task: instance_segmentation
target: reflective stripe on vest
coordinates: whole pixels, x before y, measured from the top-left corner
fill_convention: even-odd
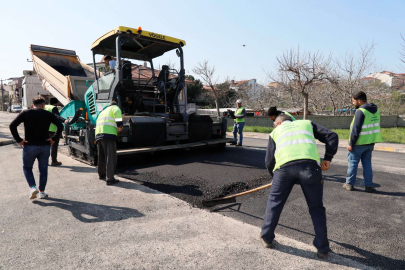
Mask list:
[[[296,121],[296,119],[289,113],[285,111],[283,111],[284,114],[288,116],[293,120],[291,121]]]
[[[375,143],[382,142],[382,139],[380,125],[380,112],[378,109],[376,113],[374,113],[374,114],[363,108],[359,108],[363,113],[365,117],[364,120],[363,124],[360,131],[358,140],[356,141],[355,145],[363,145]],[[354,115],[350,128],[350,134],[351,134],[355,120],[355,116]],[[350,143],[350,139],[349,137],[349,141]]]
[[[109,134],[117,136],[118,135],[117,124],[116,122],[118,122],[122,121],[122,115],[121,111],[118,106],[114,105],[112,105],[103,110],[99,115],[96,122],[96,130],[95,135],[102,134]]]
[[[235,115],[242,115],[243,110],[246,108],[243,107],[241,107],[237,109],[235,113]],[[238,123],[245,122],[245,119],[243,118],[237,118],[234,120]]]
[[[56,132],[57,130],[57,126],[55,124],[51,123],[49,128],[49,132]],[[55,106],[51,105],[45,105],[45,109],[44,107],[45,110],[50,112],[51,114],[54,107],[55,109]]]
[[[320,163],[320,158],[314,137],[312,125],[309,120],[297,120],[292,122],[288,121],[278,126],[270,135],[276,145],[276,149],[275,154],[276,164],[273,171],[279,168],[283,165],[291,161],[303,159],[309,159],[314,160]]]

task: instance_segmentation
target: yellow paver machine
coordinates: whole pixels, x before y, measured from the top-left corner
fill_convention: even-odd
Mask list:
[[[184,55],[183,48],[187,43],[183,40],[144,30],[120,26],[104,34],[92,44],[91,49],[93,56],[93,68],[83,65],[74,51],[31,45],[31,51],[35,68],[45,88],[61,100],[65,105],[61,112],[61,116],[73,120],[65,128],[66,142],[69,147],[70,154],[87,161],[92,164],[96,163],[97,147],[95,140],[95,126],[98,115],[114,100],[123,112],[124,130],[119,134],[117,145],[119,155],[212,145],[223,147],[234,139],[226,138],[227,119],[223,118],[216,123],[208,116],[202,116],[187,113],[187,96],[184,63]],[[178,58],[180,64],[178,70],[165,65],[159,70],[155,70],[153,60],[171,51],[174,57]],[[96,60],[96,55],[108,55],[115,59],[116,63],[115,67],[107,72],[101,72],[100,67]],[[85,91],[81,91],[84,81],[89,88]]]

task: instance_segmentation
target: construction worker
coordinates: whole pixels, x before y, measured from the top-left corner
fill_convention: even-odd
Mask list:
[[[114,69],[116,65],[116,61],[112,59],[113,58],[109,55],[105,55],[107,56],[104,56],[105,70],[104,72],[108,72],[114,70]]]
[[[36,198],[38,193],[40,199],[46,198],[45,188],[47,183],[48,173],[48,161],[50,154],[50,148],[60,135],[63,129],[63,125],[55,115],[49,112],[44,110],[45,104],[44,97],[38,96],[33,98],[33,106],[34,108],[22,111],[10,125],[10,130],[14,138],[23,150],[23,168],[26,179],[30,188],[30,193],[29,198],[32,199]],[[38,160],[38,166],[40,179],[39,182],[39,190],[37,189],[35,179],[32,171],[35,160]],[[25,139],[23,139],[19,136],[17,128],[21,123],[24,123]],[[52,122],[56,127],[56,131],[53,137],[49,138],[49,127]]]
[[[120,109],[114,101],[100,113],[97,119],[96,126],[96,137],[98,153],[98,172],[100,180],[106,180],[106,185],[110,185],[120,182],[114,178],[114,174],[116,169],[117,161],[116,141],[117,139],[118,133],[122,131],[123,127],[122,113]]]
[[[49,138],[54,137],[55,141],[51,147],[51,161],[52,159],[50,166],[58,166],[62,164],[61,162],[57,161],[58,146],[59,144],[60,138],[59,136],[55,136],[55,133],[57,129],[56,125],[52,124],[51,124],[49,128]],[[50,99],[50,103],[49,105],[45,105],[45,110],[50,112],[54,114],[58,120],[62,123],[68,124],[70,120],[67,120],[60,116],[57,106],[59,102],[56,98],[52,98]]]
[[[297,120],[289,113],[285,111],[283,111],[277,110],[276,106],[273,107],[270,107],[268,110],[268,117],[273,121],[275,121],[276,117],[282,113],[283,113],[289,116],[292,120],[293,121]]]
[[[273,176],[269,199],[267,205],[260,239],[266,248],[270,248],[274,247],[275,229],[278,223],[280,215],[290,193],[295,183],[300,184],[306,200],[312,220],[315,232],[315,238],[313,242],[318,251],[316,255],[320,258],[326,258],[329,251],[329,242],[327,238],[326,216],[325,209],[323,205],[323,183],[321,170],[325,171],[329,169],[331,160],[336,153],[338,148],[338,138],[337,134],[308,120],[300,120],[294,121],[288,116],[284,114],[280,114],[275,120],[274,125],[275,128],[270,135],[266,156],[265,163],[269,173]],[[325,143],[326,152],[323,160],[321,163],[315,139]]]
[[[375,191],[373,187],[372,156],[372,152],[374,149],[374,144],[382,141],[380,126],[380,112],[374,103],[367,104],[367,97],[365,93],[361,91],[353,95],[352,99],[352,103],[357,110],[350,127],[350,133],[349,144],[347,148],[348,152],[348,162],[349,162],[346,179],[346,183],[342,186],[346,189],[350,191],[354,190],[354,186],[356,182],[357,169],[359,161],[361,160],[363,168],[363,173],[365,188],[366,192],[371,193]]]
[[[234,115],[235,117],[233,131],[233,133],[235,141],[231,143],[231,145],[242,146],[243,136],[243,129],[245,125],[245,120],[246,112],[244,107],[242,107],[242,101],[243,100],[239,99],[236,101],[237,107],[237,108]],[[239,140],[237,140],[237,136],[239,133]]]

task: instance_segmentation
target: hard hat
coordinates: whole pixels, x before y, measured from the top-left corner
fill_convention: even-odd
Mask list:
[[[235,102],[238,103],[242,103],[242,101],[243,100],[239,99]]]

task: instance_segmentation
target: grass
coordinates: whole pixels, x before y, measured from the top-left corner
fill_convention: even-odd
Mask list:
[[[405,144],[405,128],[401,127],[397,128],[382,128],[381,130],[382,134],[383,142],[392,143],[401,143]],[[332,130],[338,134],[340,139],[348,139],[350,131],[347,129],[334,129],[336,130]]]
[[[382,128],[382,134],[383,142],[390,143],[400,143],[405,144],[405,128],[401,127],[397,128]],[[272,127],[248,126],[245,126],[244,131],[247,132],[270,133],[272,132],[274,128]],[[334,129],[333,131],[337,133],[340,139],[348,139],[349,137],[349,133],[350,133],[349,129]],[[233,131],[233,127],[229,127],[228,126],[227,131]]]

